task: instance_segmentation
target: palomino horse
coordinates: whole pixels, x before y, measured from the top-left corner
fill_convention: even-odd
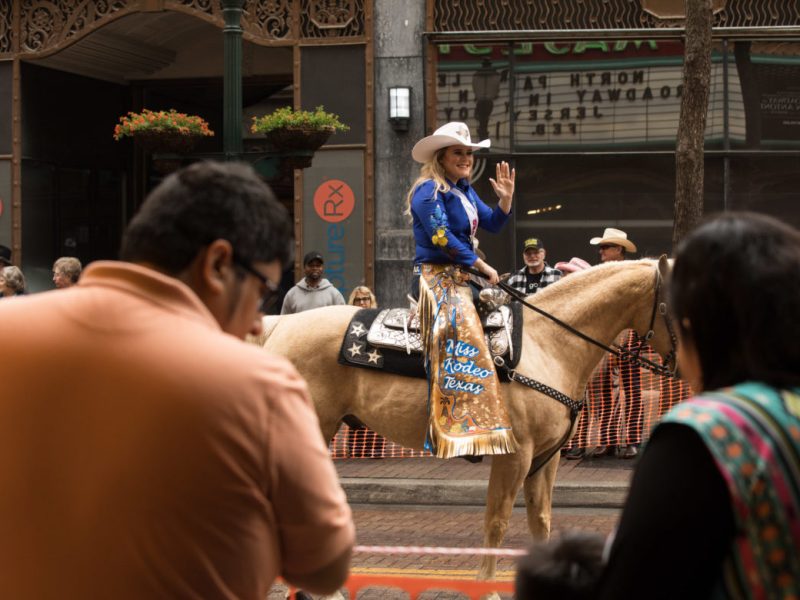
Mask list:
[[[357,309],[352,306],[333,306],[292,315],[265,318],[265,331],[259,341],[267,349],[290,359],[308,383],[325,439],[333,438],[345,414],[355,415],[372,430],[405,447],[422,449],[427,425],[427,383],[423,380],[341,365],[336,361],[346,328]],[[608,263],[574,274],[546,288],[527,300],[599,342],[610,345],[622,330],[632,328],[643,335],[653,326],[656,335],[649,341],[662,356],[671,347],[666,319],[659,317],[655,307],[664,301],[659,285],[670,267],[665,256],[658,261],[646,260]],[[501,546],[515,499],[523,483],[529,529],[536,540],[550,536],[551,500],[558,462],[557,457],[527,478],[533,459],[553,453],[564,439],[571,422],[568,407],[522,384],[514,382],[502,386],[519,448],[515,454],[492,456],[484,528],[484,546],[492,549]],[[602,358],[604,350],[564,330],[561,326],[529,309],[525,309],[522,354],[516,371],[580,400],[594,368]],[[478,578],[491,579],[495,576],[496,558],[484,557]]]

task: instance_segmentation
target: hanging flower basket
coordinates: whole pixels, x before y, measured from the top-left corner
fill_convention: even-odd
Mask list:
[[[273,149],[281,153],[304,152],[313,153],[325,143],[335,131],[345,131],[350,128],[341,122],[337,114],[325,112],[323,106],[319,106],[313,111],[294,110],[289,107],[282,107],[270,114],[253,118],[252,133],[263,133]]]
[[[132,136],[136,144],[142,148],[145,152],[156,154],[186,154],[191,152],[196,146],[203,136],[198,134],[180,134],[168,132],[150,131],[137,133]]]
[[[284,127],[286,128],[274,129],[265,133],[265,137],[272,147],[277,151],[286,153],[302,151],[314,152],[324,145],[334,132],[334,128],[314,129],[309,129]]]
[[[114,139],[118,141],[126,137],[133,138],[139,146],[147,152],[156,153],[184,154],[192,151],[198,142],[204,137],[214,136],[214,132],[210,130],[207,122],[198,116],[179,113],[172,109],[168,111],[152,111],[144,108],[141,113],[130,112],[126,115],[121,117],[114,131]]]

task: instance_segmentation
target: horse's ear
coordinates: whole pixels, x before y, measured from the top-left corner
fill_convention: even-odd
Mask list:
[[[661,275],[665,278],[669,275],[671,268],[671,263],[666,254],[662,254],[658,260],[658,268]]]

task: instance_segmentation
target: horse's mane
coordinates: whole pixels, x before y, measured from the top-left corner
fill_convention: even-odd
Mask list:
[[[641,275],[645,274],[644,267],[651,275],[658,262],[651,259],[636,260],[618,261],[603,263],[569,275],[535,293],[527,297],[527,301],[546,310],[561,306],[568,306],[572,311],[583,304],[594,302],[600,299],[599,295],[607,291],[611,286],[611,281],[622,277],[627,284],[636,287],[631,291],[641,292],[642,287],[652,285],[652,279]],[[587,290],[592,290],[593,294],[587,294]]]

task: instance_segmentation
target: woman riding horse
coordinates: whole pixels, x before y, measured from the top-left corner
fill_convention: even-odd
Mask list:
[[[419,176],[407,194],[408,210],[412,217],[416,251],[411,295],[419,298],[420,321],[426,352],[426,369],[428,377],[430,421],[425,447],[441,458],[483,454],[503,454],[515,451],[516,445],[491,357],[487,348],[468,282],[470,275],[459,267],[466,266],[480,271],[491,285],[499,281],[498,272],[475,253],[475,233],[479,226],[491,232],[498,232],[507,221],[511,210],[515,173],[504,160],[496,165],[496,179],[488,179],[499,198],[498,205],[492,210],[479,197],[470,184],[474,149],[490,147],[490,139],[472,144],[468,127],[463,123],[451,121],[420,141],[412,149],[412,158],[422,164]]]

